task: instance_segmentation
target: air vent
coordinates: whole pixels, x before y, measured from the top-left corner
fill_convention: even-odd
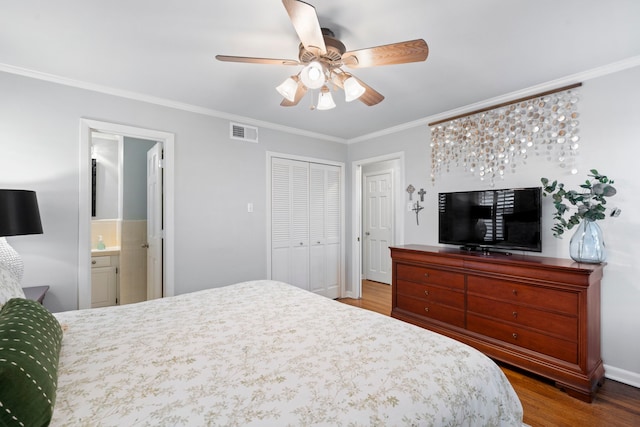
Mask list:
[[[233,139],[246,141],[256,143],[258,142],[258,128],[241,124],[235,123],[230,123],[230,138]]]

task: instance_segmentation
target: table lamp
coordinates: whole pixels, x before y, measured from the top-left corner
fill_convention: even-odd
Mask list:
[[[9,245],[4,236],[10,236],[34,234],[42,234],[43,232],[35,191],[4,189],[0,189],[0,264],[4,264],[7,269],[15,276],[20,284],[23,274],[24,266],[21,256]]]

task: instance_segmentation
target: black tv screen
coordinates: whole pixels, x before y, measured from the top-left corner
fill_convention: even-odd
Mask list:
[[[470,249],[479,248],[484,250],[495,249],[533,251],[541,252],[541,188],[529,188],[471,191],[439,193],[439,242],[443,244],[454,244]]]

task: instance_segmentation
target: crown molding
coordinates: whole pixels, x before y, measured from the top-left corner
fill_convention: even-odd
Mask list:
[[[243,116],[231,114],[190,104],[175,101],[167,99],[115,88],[37,71],[2,63],[0,63],[0,71],[8,73],[45,81],[68,86],[119,97],[143,102],[175,109],[256,126],[317,139],[340,143],[347,143],[346,139],[313,132],[291,127],[280,125]]]
[[[413,121],[347,140],[347,144],[351,144],[373,139],[405,130],[425,125],[432,122],[436,122],[451,117],[467,114],[472,111],[483,109],[493,105],[504,103],[512,100],[529,96],[556,88],[586,81],[640,66],[640,56],[635,56],[616,62],[537,85],[472,104]]]
[[[354,138],[346,139],[267,122],[184,103],[125,90],[63,77],[11,65],[0,63],[0,71],[69,86],[171,108],[242,123],[298,135],[339,143],[352,144],[369,140],[421,126],[450,117],[460,115],[476,110],[522,97],[528,96],[557,87],[586,81],[640,66],[640,55],[599,67],[533,86],[486,100],[413,121],[405,123]]]

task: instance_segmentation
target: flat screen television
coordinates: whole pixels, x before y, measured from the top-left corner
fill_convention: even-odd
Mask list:
[[[439,207],[439,242],[443,244],[454,244],[468,250],[516,250],[541,252],[541,188],[532,188],[500,189],[439,193],[438,201]]]

